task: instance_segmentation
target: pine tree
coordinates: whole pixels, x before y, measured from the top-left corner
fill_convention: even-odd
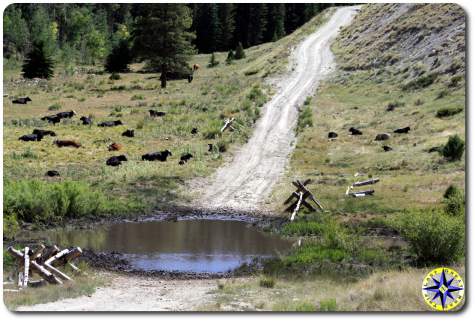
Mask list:
[[[285,36],[285,4],[281,3],[275,4],[269,4],[270,8],[269,7],[268,20],[268,26],[266,34],[265,41],[276,41]]]
[[[128,65],[131,63],[132,57],[128,41],[124,39],[124,40],[119,41],[119,43],[115,46],[107,57],[106,62],[104,67],[107,72],[123,72],[128,71]]]
[[[233,50],[231,50],[233,49],[229,50],[226,60],[227,65],[228,64],[233,63],[231,62],[235,59],[235,55]]]
[[[188,75],[190,69],[188,62],[194,51],[191,41],[193,40],[194,36],[191,32],[187,31],[191,26],[192,21],[190,8],[182,4],[170,4],[154,4],[152,5],[142,4],[139,10],[140,14],[137,18],[132,36],[134,40],[133,49],[137,56],[148,61],[150,67],[154,70],[161,72],[161,84],[162,88],[166,87],[168,74],[180,75],[184,77]]]
[[[231,3],[224,3],[218,5],[219,29],[219,33],[217,39],[217,50],[228,50],[232,45],[234,35],[235,27],[235,5]]]
[[[33,46],[32,50],[27,54],[23,65],[22,66],[23,77],[31,79],[34,78],[41,78],[48,79],[53,76],[53,71],[54,65],[53,60],[49,57],[45,51],[45,47],[43,42],[35,42]]]
[[[196,32],[196,40],[195,42],[199,52],[208,53],[215,51],[218,47],[218,40],[220,33],[220,25],[218,17],[218,4],[209,3],[207,4],[200,4],[195,11],[194,22],[194,28]]]
[[[245,58],[245,53],[241,42],[239,42],[236,48],[234,55],[234,59],[238,59],[237,60]]]
[[[249,19],[248,36],[248,46],[256,45],[262,43],[267,26],[267,4],[263,3],[258,3],[254,4],[251,4],[250,11]]]
[[[209,68],[212,68],[218,65],[219,65],[219,61],[217,61],[215,56],[214,51],[211,55],[208,65]]]

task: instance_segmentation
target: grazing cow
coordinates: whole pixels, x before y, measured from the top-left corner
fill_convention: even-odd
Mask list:
[[[33,134],[44,136],[54,136],[52,137],[56,136],[56,134],[55,132],[50,130],[34,129],[32,133]]]
[[[92,118],[90,117],[83,116],[79,118],[81,119],[79,120],[81,120],[83,125],[92,125]]]
[[[185,153],[187,154],[183,154],[180,158],[180,161],[184,162],[183,163],[183,164],[185,163],[192,158],[193,158],[193,155],[189,153]]]
[[[122,133],[122,136],[129,137],[131,138],[134,137],[134,130],[130,129],[128,129]]]
[[[386,133],[382,133],[377,135],[376,134],[375,140],[377,141],[381,141],[388,140],[390,138],[390,134]]]
[[[66,118],[72,118],[75,114],[76,116],[76,112],[73,110],[72,110],[68,112],[60,112],[55,115],[61,119]]]
[[[55,140],[53,143],[57,145],[59,147],[73,147],[77,148],[81,147],[81,144],[72,140]]]
[[[117,166],[121,165],[122,160],[123,161],[127,161],[127,159],[125,155],[121,155],[117,156],[113,156],[108,159],[107,158],[106,165],[111,166]]]
[[[52,115],[50,116],[45,116],[41,118],[41,120],[46,121],[48,121],[48,123],[53,123],[53,125],[58,124],[56,123],[60,123],[61,119],[61,118],[56,115]]]
[[[53,177],[58,176],[60,176],[60,173],[58,171],[54,170],[48,170],[45,174],[45,176]]]
[[[198,129],[196,128],[192,128],[191,133],[193,135],[194,135],[198,133]]]
[[[22,97],[12,100],[12,103],[15,104],[26,104],[30,101],[33,101],[28,97]]]
[[[194,71],[198,71],[196,70],[200,69],[200,65],[198,64],[193,64],[192,68],[193,70]]]
[[[99,127],[112,127],[120,125],[122,125],[124,124],[120,121],[122,120],[116,120],[112,121],[105,121],[98,124]]]
[[[161,117],[166,115],[166,113],[161,111],[149,110],[149,113],[151,117]]]
[[[208,152],[211,152],[213,149],[213,144],[209,143],[208,146]]]
[[[121,150],[123,146],[120,144],[116,143],[112,143],[112,144],[108,146],[108,151],[117,151]]]
[[[172,154],[169,150],[165,150],[160,152],[149,153],[142,155],[142,160],[145,161],[145,160],[150,161],[154,161],[158,160],[162,162],[164,162],[166,161],[168,156],[172,156]]]
[[[410,127],[409,126],[407,127],[401,128],[394,130],[394,133],[408,133],[410,131]]]
[[[334,132],[329,132],[328,135],[329,140],[330,139],[335,138],[339,135],[338,134]]]
[[[383,146],[382,146],[385,152],[391,151],[394,149],[389,146],[385,145]]]
[[[27,134],[29,135],[24,135],[19,138],[19,140],[26,141],[41,141],[43,137],[43,135],[37,134]]]
[[[359,130],[353,127],[352,126],[349,130],[352,136],[353,135],[362,135],[362,132]]]

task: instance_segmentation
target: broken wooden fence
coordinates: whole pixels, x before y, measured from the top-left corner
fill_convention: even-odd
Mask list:
[[[224,125],[221,129],[221,133],[225,131],[226,129],[231,128],[229,129],[234,130],[234,127],[232,127],[232,124],[234,121],[235,120],[234,117],[232,118],[226,119]]]
[[[352,191],[354,187],[359,187],[369,185],[373,185],[379,182],[381,180],[378,178],[370,178],[370,179],[363,181],[358,181],[347,187],[346,194],[347,196],[360,197],[371,196],[373,195],[375,191],[374,189],[360,191],[350,192]]]
[[[306,179],[303,183],[298,180],[291,182],[298,189],[294,191],[284,203],[284,205],[291,204],[285,211],[292,212],[290,219],[292,222],[296,216],[302,205],[309,209],[309,210],[313,212],[317,210],[312,204],[307,201],[308,197],[320,210],[323,210],[323,206],[321,204],[311,192],[307,189],[306,185],[311,184],[311,179]]]
[[[59,267],[67,265],[76,272],[80,271],[78,267],[74,264],[71,261],[78,257],[83,253],[80,247],[69,249],[60,250],[57,246],[53,246],[48,249],[41,243],[35,251],[26,246],[23,251],[10,247],[8,248],[8,252],[12,254],[17,260],[18,276],[18,286],[21,288],[25,288],[28,286],[36,286],[47,283],[54,284],[62,284],[64,280],[69,281],[73,281],[73,279],[57,268]],[[40,275],[42,279],[34,281],[29,278],[34,273]]]

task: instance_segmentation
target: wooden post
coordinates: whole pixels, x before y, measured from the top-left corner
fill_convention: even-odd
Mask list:
[[[26,288],[28,284],[29,274],[30,263],[29,252],[29,247],[25,247],[24,250],[24,257],[23,255],[24,261],[24,269],[23,274],[22,287],[25,288]]]
[[[229,127],[230,127],[233,121],[234,121],[234,117],[230,119],[226,119],[225,122],[224,126],[222,127],[220,131],[223,132]]]
[[[68,249],[64,249],[55,255],[46,260],[44,264],[47,269],[58,276],[66,280],[67,280],[71,281],[72,279],[68,276],[56,268],[51,264],[64,256],[65,256],[71,251]]]
[[[30,257],[30,260],[35,260],[42,255],[43,252],[45,248],[46,247],[42,244],[39,245],[39,246],[33,253]]]
[[[293,221],[297,213],[300,208],[303,196],[303,193],[301,192],[299,192],[299,198],[296,206],[291,216],[290,221]]]

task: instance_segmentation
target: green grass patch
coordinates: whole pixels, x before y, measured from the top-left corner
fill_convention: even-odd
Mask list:
[[[464,111],[464,108],[460,107],[444,107],[437,110],[436,116],[439,118],[449,117],[460,113]]]
[[[313,221],[298,221],[296,222],[288,223],[281,229],[281,234],[288,236],[305,236],[318,235],[322,234],[324,227],[321,223]]]

